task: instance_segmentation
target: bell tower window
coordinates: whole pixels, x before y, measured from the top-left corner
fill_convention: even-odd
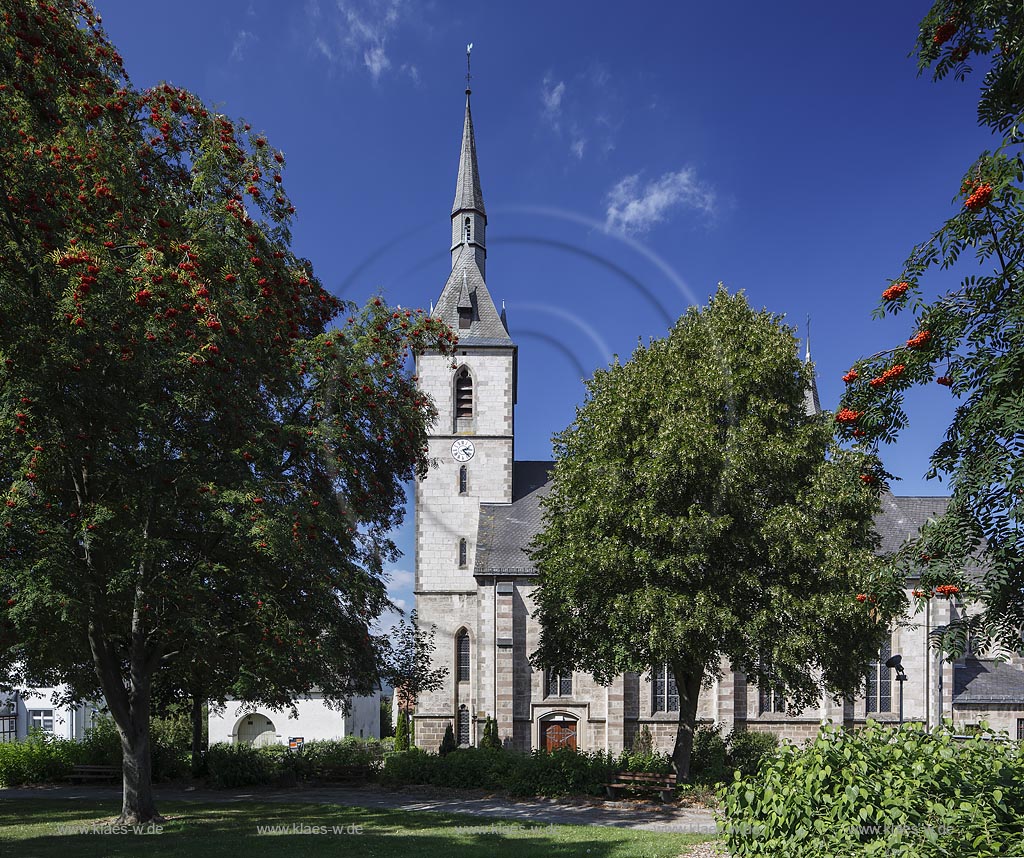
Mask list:
[[[471,218],[466,216],[465,221],[465,240],[467,243],[471,241]]]
[[[456,377],[455,390],[455,418],[468,418],[473,416],[473,381],[468,369],[463,366]]]
[[[460,495],[466,495],[468,490],[468,473],[467,466],[461,465],[459,471],[459,475],[458,486]]]
[[[466,538],[460,538],[458,546],[458,562],[459,568],[466,568],[468,564],[468,546]]]

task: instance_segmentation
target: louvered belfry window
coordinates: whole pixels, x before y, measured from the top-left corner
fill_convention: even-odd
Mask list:
[[[457,681],[462,682],[468,682],[470,679],[470,641],[468,633],[463,629],[458,635],[456,641],[457,650],[456,659],[456,665]]]
[[[466,217],[465,222],[465,241],[467,242],[471,241],[471,221],[470,217]]]
[[[473,413],[473,383],[468,368],[463,367],[459,372],[456,378],[455,391],[455,409],[457,418],[465,418],[472,417]]]

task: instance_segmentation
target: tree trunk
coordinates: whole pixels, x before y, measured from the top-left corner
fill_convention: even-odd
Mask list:
[[[203,695],[194,691],[192,695],[191,725],[192,729],[191,746],[191,770],[193,777],[198,777],[202,774],[203,760]]]
[[[146,711],[140,718],[133,718],[129,731],[121,731],[123,762],[123,800],[121,814],[117,820],[119,824],[139,824],[163,820],[156,811],[152,785],[151,753],[148,711],[148,703]]]
[[[680,701],[676,740],[672,756],[673,766],[679,783],[689,782],[698,700],[703,674],[693,672],[677,664],[671,664],[671,668],[675,678]]]

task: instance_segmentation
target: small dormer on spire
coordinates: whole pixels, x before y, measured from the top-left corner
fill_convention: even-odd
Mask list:
[[[456,190],[452,210],[452,266],[454,270],[463,254],[471,254],[480,270],[485,274],[486,242],[486,217],[480,181],[470,101],[471,91],[469,84],[471,77],[469,64],[472,47],[472,42],[467,47],[467,80],[465,114]]]

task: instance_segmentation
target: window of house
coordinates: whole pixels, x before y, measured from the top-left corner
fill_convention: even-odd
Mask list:
[[[678,712],[680,707],[679,696],[676,681],[674,675],[666,663],[652,669],[653,697],[653,712]]]
[[[456,738],[458,746],[468,746],[470,742],[470,722],[469,711],[466,705],[462,704],[459,709],[457,723],[457,733]]]
[[[0,743],[8,743],[17,741],[17,716],[14,714],[5,714],[0,714]]]
[[[468,561],[468,548],[467,541],[464,537],[459,540],[458,551],[458,562],[460,568],[466,568]]]
[[[456,640],[456,671],[457,681],[461,682],[470,680],[470,639],[467,631],[464,629],[458,633]]]
[[[892,655],[892,645],[891,639],[884,642],[880,651],[878,658],[869,665],[866,689],[866,709],[867,713],[886,712],[892,711],[892,669],[885,667],[885,663]]]
[[[467,466],[461,465],[459,471],[458,488],[460,496],[467,494],[468,488],[468,473]]]
[[[546,692],[547,696],[551,696],[572,697],[572,676],[571,672],[560,673],[553,671],[548,671],[546,686]]]
[[[29,710],[29,727],[41,730],[47,732],[53,732],[54,726],[54,714],[52,709],[38,709],[36,710]]]
[[[1018,741],[1024,741],[1024,718],[1018,718],[1016,724],[1017,724],[1016,733],[1016,737]]]
[[[457,418],[473,417],[473,385],[472,378],[467,367],[462,367],[456,376],[455,391],[455,414]]]

